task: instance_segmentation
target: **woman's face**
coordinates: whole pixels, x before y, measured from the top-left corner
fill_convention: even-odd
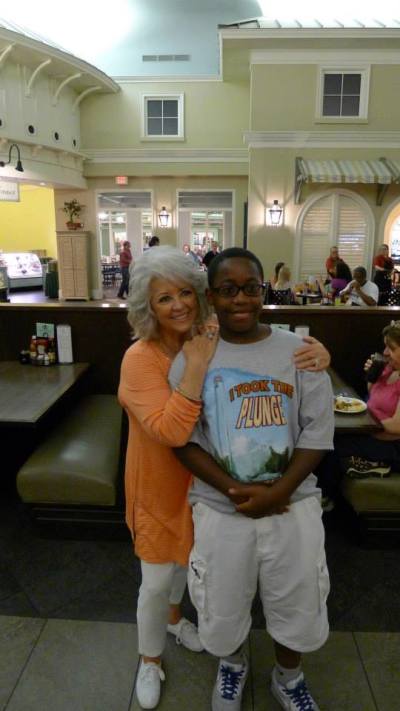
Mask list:
[[[391,365],[394,370],[400,370],[400,344],[398,344],[394,341],[387,338],[383,341],[385,342],[384,356],[388,359],[389,364]]]
[[[167,334],[186,335],[191,329],[198,315],[199,308],[196,294],[192,286],[186,282],[182,281],[171,282],[171,281],[159,277],[152,279],[150,286],[150,303],[151,307],[159,326],[160,334],[166,333]]]

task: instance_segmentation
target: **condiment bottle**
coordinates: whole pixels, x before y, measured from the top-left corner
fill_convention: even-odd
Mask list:
[[[32,335],[29,350],[30,359],[31,363],[36,364],[37,354],[36,335]]]

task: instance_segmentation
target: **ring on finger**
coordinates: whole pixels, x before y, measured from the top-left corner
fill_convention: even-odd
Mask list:
[[[206,335],[207,335],[207,339],[208,337],[211,341],[213,339],[215,334],[213,333],[215,332],[209,331],[208,331]]]
[[[315,367],[319,367],[320,363],[320,362],[319,358],[315,358],[315,362],[314,365]]]

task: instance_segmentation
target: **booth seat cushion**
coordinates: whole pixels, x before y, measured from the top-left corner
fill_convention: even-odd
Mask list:
[[[378,512],[400,512],[400,473],[392,473],[386,478],[380,478],[352,479],[346,476],[342,480],[342,493],[344,497],[350,504],[357,513]]]
[[[55,428],[48,437],[33,453],[18,472],[17,479],[17,489],[23,501],[27,503],[85,504],[105,506],[113,506],[116,502],[117,482],[119,466],[122,412],[115,395],[93,395],[83,398],[65,418]]]

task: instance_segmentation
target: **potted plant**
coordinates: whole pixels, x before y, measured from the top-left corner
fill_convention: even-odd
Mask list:
[[[62,210],[67,214],[69,219],[66,224],[68,229],[75,230],[83,227],[83,223],[75,219],[80,215],[85,206],[79,203],[78,199],[73,199],[70,201],[65,201]]]

